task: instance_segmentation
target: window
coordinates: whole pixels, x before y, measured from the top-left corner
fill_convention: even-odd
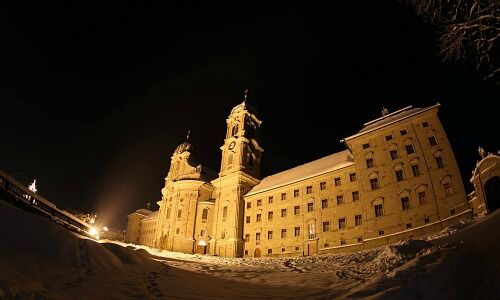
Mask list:
[[[453,195],[453,188],[451,182],[447,182],[443,184],[443,185],[445,192],[446,196],[450,196]]]
[[[256,233],[256,245],[260,245],[260,241],[261,233],[259,232],[260,233]]]
[[[251,208],[251,202],[247,202],[246,208],[249,209]]]
[[[294,197],[299,197],[299,190],[297,189],[295,190],[294,191]]]
[[[287,215],[287,209],[281,209],[281,217],[286,217]]]
[[[399,158],[397,150],[391,150],[390,153],[391,160],[394,160]]]
[[[336,177],[334,180],[335,184],[335,186],[340,186],[341,184],[341,178],[340,177]]]
[[[244,254],[245,252],[245,255],[248,255],[248,250],[245,250]]]
[[[269,204],[273,203],[273,196],[269,196],[268,199],[268,203],[271,203]]]
[[[325,190],[326,188],[326,182],[320,182],[320,190]]]
[[[400,132],[401,136],[403,136],[407,134],[407,130],[401,130]]]
[[[246,223],[250,223],[250,216],[246,216]]]
[[[339,229],[346,229],[346,219],[344,218],[340,218],[338,219],[339,225]]]
[[[444,168],[445,164],[444,163],[443,157],[439,154],[440,155],[435,156],[436,163],[438,168]]]
[[[312,186],[307,186],[306,189],[306,194],[311,194],[312,192]]]
[[[352,201],[354,202],[359,201],[359,191],[353,191],[352,194]]]
[[[281,251],[284,252],[285,252],[285,248],[281,248]]]
[[[350,181],[353,182],[357,180],[357,178],[356,173],[350,173],[349,178],[350,176]]]
[[[346,245],[346,241],[343,239],[340,240],[340,245]]]
[[[312,223],[308,224],[308,238],[310,239],[314,239],[316,238],[315,227],[315,223]]]
[[[366,159],[367,168],[373,168],[375,166],[374,159],[372,158],[368,158],[370,159]]]
[[[362,216],[360,215],[355,215],[355,225],[357,226],[362,225]]]
[[[294,229],[294,233],[295,237],[301,236],[300,235],[300,231],[301,233],[300,227],[295,227]]]
[[[383,216],[384,212],[383,209],[383,205],[381,204],[379,204],[374,206],[375,212],[375,216],[378,217]]]
[[[314,210],[314,204],[313,202],[309,202],[307,205],[308,209],[308,212],[310,212]]]
[[[410,201],[408,196],[406,196],[401,198],[402,209],[404,210],[408,210],[410,207]]]
[[[427,203],[428,203],[428,201],[427,196],[425,191],[420,191],[422,192],[418,192],[418,196],[419,202],[421,205]]]
[[[257,214],[256,217],[256,222],[261,222],[261,214]]]
[[[328,208],[328,200],[326,199],[324,199],[321,201],[322,205],[322,209]]]
[[[386,137],[385,135],[385,140],[388,141],[392,140],[393,136],[392,138],[392,135],[387,135]]]
[[[282,193],[281,196],[281,200],[286,200],[286,193]]]
[[[384,235],[384,230],[379,230],[379,235],[381,235],[379,236]]]
[[[433,146],[437,145],[437,141],[435,137],[433,136],[429,136],[428,139],[431,146]]]
[[[267,253],[270,254],[272,254],[272,249],[268,249]]]
[[[424,128],[429,126],[429,123],[427,122],[423,122],[422,125]]]
[[[272,220],[273,218],[273,211],[269,211],[268,214],[268,220]]]
[[[324,247],[327,248],[330,246],[329,243],[324,243]]]
[[[203,209],[202,214],[202,223],[206,223],[208,218],[208,209],[204,208],[206,209]]]
[[[249,242],[250,238],[250,234],[245,234],[245,242]]]
[[[411,223],[407,223],[406,225],[406,229],[411,229],[412,228],[412,224]]]
[[[268,231],[268,240],[271,240],[273,237],[273,231]]]
[[[416,164],[412,164],[411,166],[412,170],[414,176],[416,177],[420,175],[421,175],[420,169],[418,164],[414,163]]]
[[[450,214],[451,216],[455,215],[455,209],[450,209]]]
[[[405,148],[408,155],[414,153],[414,151],[415,153],[414,148],[412,144],[407,144],[409,145],[405,145]]]
[[[404,176],[403,171],[401,168],[400,170],[396,170],[395,173],[396,179],[399,183],[399,181],[403,181],[404,180]]]
[[[262,205],[262,201],[263,200],[259,199],[257,201],[257,206],[261,206]]]
[[[301,250],[300,249],[300,247],[296,246],[295,249],[297,251]]]
[[[183,210],[179,209],[177,214],[177,218],[181,218],[182,216],[182,211]]]
[[[224,205],[223,210],[223,219],[227,218],[227,210],[228,210],[226,205],[225,207]]]
[[[344,199],[343,195],[338,195],[336,196],[337,204],[337,205],[341,205],[344,204]]]
[[[379,189],[379,185],[378,178],[371,178],[370,181],[371,189],[374,190]]]
[[[358,243],[362,243],[363,242],[363,238],[362,237],[358,237],[357,240]]]
[[[326,232],[330,230],[330,222],[328,221],[324,222],[323,223],[323,232]]]
[[[179,234],[180,233],[180,229],[178,228],[176,228],[176,234]]]
[[[428,217],[427,216],[424,220],[424,223],[427,224],[430,222],[430,218]]]
[[[294,215],[296,215],[300,214],[300,206],[294,206]]]
[[[370,146],[369,143],[366,143],[362,145],[363,149],[367,149],[371,147]]]
[[[287,230],[285,229],[281,229],[281,238],[286,238],[286,234]]]

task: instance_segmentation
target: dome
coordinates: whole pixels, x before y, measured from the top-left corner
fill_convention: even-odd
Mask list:
[[[243,102],[236,106],[231,110],[231,114],[246,110],[254,114],[257,114],[257,111],[255,107],[246,101]]]
[[[177,154],[182,154],[183,152],[190,151],[192,147],[192,145],[191,144],[187,142],[183,142],[183,143],[179,145],[176,149],[174,153]]]

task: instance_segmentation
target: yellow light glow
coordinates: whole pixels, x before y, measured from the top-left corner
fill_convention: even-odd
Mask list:
[[[106,231],[110,231],[109,230],[107,226],[103,226],[103,231],[108,232]]]
[[[98,233],[97,229],[93,227],[91,227],[89,231],[89,234],[93,236],[96,236]]]

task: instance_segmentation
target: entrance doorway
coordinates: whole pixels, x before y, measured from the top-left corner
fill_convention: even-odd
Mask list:
[[[196,249],[196,253],[199,254],[206,254],[207,252],[207,245],[205,241],[204,240],[200,240],[197,244]]]
[[[317,243],[315,240],[314,242],[308,243],[308,250],[307,255],[309,256],[318,254],[317,253]]]
[[[484,186],[484,190],[488,209],[489,214],[490,213],[494,211],[500,207],[500,177],[496,176],[489,179]]]
[[[261,252],[260,248],[256,248],[254,252],[254,257],[261,257]]]

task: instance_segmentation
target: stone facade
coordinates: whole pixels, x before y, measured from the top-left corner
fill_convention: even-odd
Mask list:
[[[260,166],[263,150],[260,145],[259,130],[261,123],[254,108],[245,101],[233,109],[227,119],[226,139],[221,147],[222,155],[220,171],[218,175],[196,163],[191,153],[192,146],[186,141],[175,150],[160,201],[152,245],[157,248],[188,253],[200,253],[230,257],[311,255],[328,252],[353,251],[378,246],[402,239],[438,230],[459,218],[470,216],[471,211],[467,202],[461,176],[452,149],[437,115],[440,104],[425,108],[407,107],[392,113],[384,111],[382,117],[365,124],[359,132],[342,140],[347,149],[306,164],[261,179]],[[137,231],[138,224],[150,221],[132,214],[129,217],[129,228]]]

